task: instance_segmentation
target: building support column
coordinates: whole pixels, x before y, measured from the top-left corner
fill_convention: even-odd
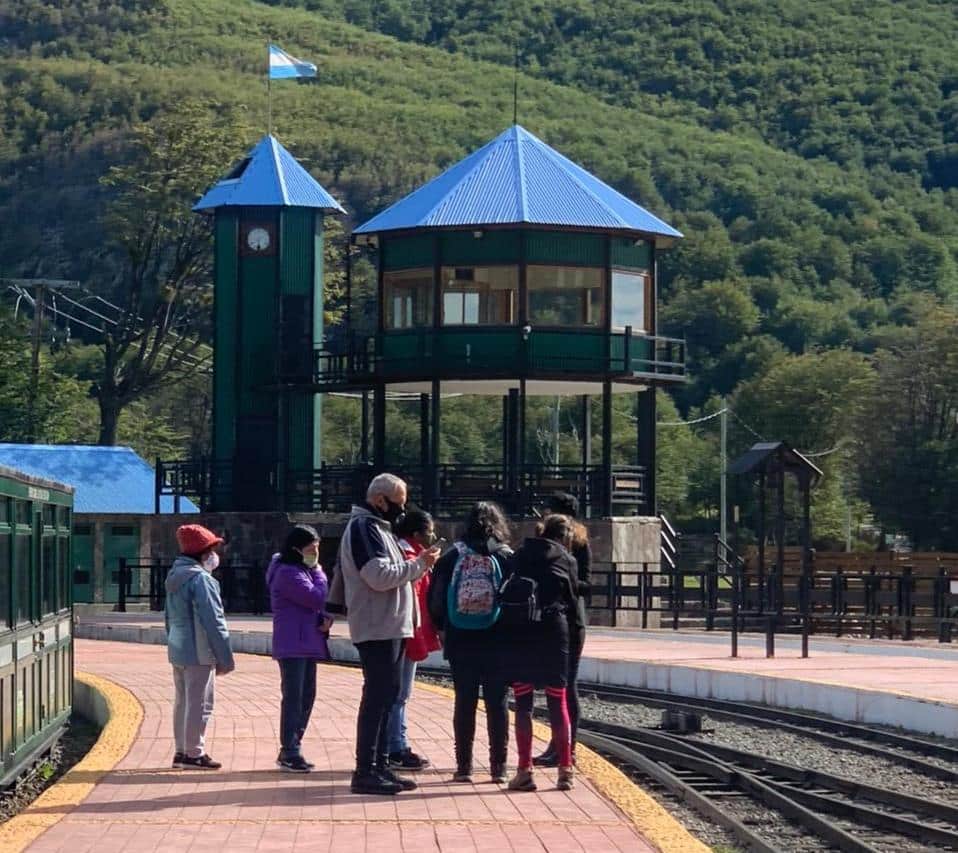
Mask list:
[[[519,487],[519,443],[520,419],[519,388],[510,388],[506,400],[506,409],[507,417],[504,427],[508,427],[505,439],[506,451],[506,490],[511,500],[515,501],[518,495]]]
[[[601,475],[603,485],[601,511],[603,517],[611,517],[613,513],[612,498],[613,487],[612,458],[612,382],[607,380],[602,383],[602,466]]]
[[[637,394],[637,445],[638,465],[644,468],[643,480],[645,496],[644,514],[651,516],[657,515],[656,473],[656,388],[652,386]]]
[[[386,401],[385,384],[379,384],[374,388],[373,425],[373,452],[375,473],[381,473],[385,467],[385,442],[386,420]]]
[[[429,425],[429,433],[430,441],[429,446],[430,454],[428,471],[429,483],[428,493],[430,510],[436,512],[442,497],[439,474],[440,470],[441,405],[440,381],[433,378],[431,390],[431,421]]]
[[[369,423],[370,419],[369,402],[369,391],[363,390],[361,396],[361,409],[360,416],[361,420],[360,429],[360,437],[359,458],[362,463],[368,463],[370,458],[369,449]]]
[[[429,475],[431,460],[430,425],[431,413],[431,399],[429,394],[423,393],[419,395],[420,447],[419,461],[422,487],[421,504],[423,508],[431,510],[432,495],[430,490],[432,481]]]
[[[518,426],[515,469],[517,504],[514,509],[515,512],[525,515],[527,511],[526,505],[527,501],[526,486],[527,482],[526,469],[526,463],[527,443],[526,439],[527,419],[527,402],[526,379],[520,379],[518,394],[517,418]]]

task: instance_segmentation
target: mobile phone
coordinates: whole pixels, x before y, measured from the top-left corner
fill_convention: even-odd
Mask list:
[[[437,547],[442,551],[448,543],[447,538],[439,538],[433,543],[432,547]]]

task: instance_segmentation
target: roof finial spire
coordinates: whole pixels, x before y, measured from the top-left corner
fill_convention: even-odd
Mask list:
[[[518,87],[519,65],[519,45],[518,38],[516,38],[515,45],[514,74],[514,104],[513,125],[517,124],[518,106]]]

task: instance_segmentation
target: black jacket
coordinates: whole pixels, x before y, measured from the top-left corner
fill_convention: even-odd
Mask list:
[[[572,555],[575,559],[577,566],[576,578],[577,582],[577,605],[575,611],[574,625],[578,629],[583,630],[588,624],[586,607],[591,602],[591,564],[592,556],[590,544],[586,542],[581,545],[572,549]]]
[[[577,562],[567,549],[552,540],[540,538],[530,538],[525,540],[512,559],[509,570],[531,578],[537,582],[538,603],[543,612],[542,621],[534,624],[506,628],[503,632],[504,649],[503,662],[507,680],[532,683],[541,686],[566,686],[570,645],[570,622],[574,622],[578,599]]]

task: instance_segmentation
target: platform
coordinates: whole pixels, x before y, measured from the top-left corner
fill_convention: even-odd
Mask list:
[[[260,851],[414,851],[420,853],[523,851],[639,853],[657,850],[706,851],[643,793],[648,809],[641,818],[645,840],[634,819],[597,791],[610,780],[579,778],[572,792],[555,791],[555,771],[540,771],[538,793],[512,793],[488,781],[484,762],[487,750],[481,716],[477,736],[475,785],[451,784],[453,758],[451,694],[443,689],[417,685],[408,712],[413,747],[432,758],[433,768],[417,775],[421,788],[392,797],[357,796],[349,793],[361,675],[355,668],[321,666],[317,702],[303,745],[305,755],[318,765],[312,774],[281,774],[274,764],[278,748],[279,680],[275,662],[264,656],[238,655],[236,672],[217,680],[216,708],[208,734],[207,751],[224,764],[221,772],[172,770],[172,681],[164,647],[78,640],[76,650],[76,669],[109,680],[125,700],[127,718],[104,739],[128,738],[128,748],[119,747],[118,763],[99,773],[80,765],[59,784],[67,794],[39,800],[32,808],[0,829],[0,848],[35,853],[177,853],[228,850],[232,853]],[[619,776],[610,784],[636,790],[616,769],[592,755],[583,773],[602,777],[591,761]]]
[[[775,658],[766,658],[763,635],[741,635],[738,658],[730,658],[729,634],[720,632],[590,628],[580,669],[581,681],[668,690],[687,696],[757,702],[830,715],[848,721],[899,726],[916,731],[958,738],[958,647],[929,641],[810,639],[810,658],[801,659],[798,637],[777,637]],[[127,614],[111,613],[79,620],[76,629],[78,637],[152,643],[165,643],[162,614]],[[271,617],[230,617],[235,649],[252,653],[269,654],[271,632]],[[342,660],[356,660],[344,625],[336,624],[331,648],[335,657]],[[441,655],[434,652],[429,665],[443,665]]]

